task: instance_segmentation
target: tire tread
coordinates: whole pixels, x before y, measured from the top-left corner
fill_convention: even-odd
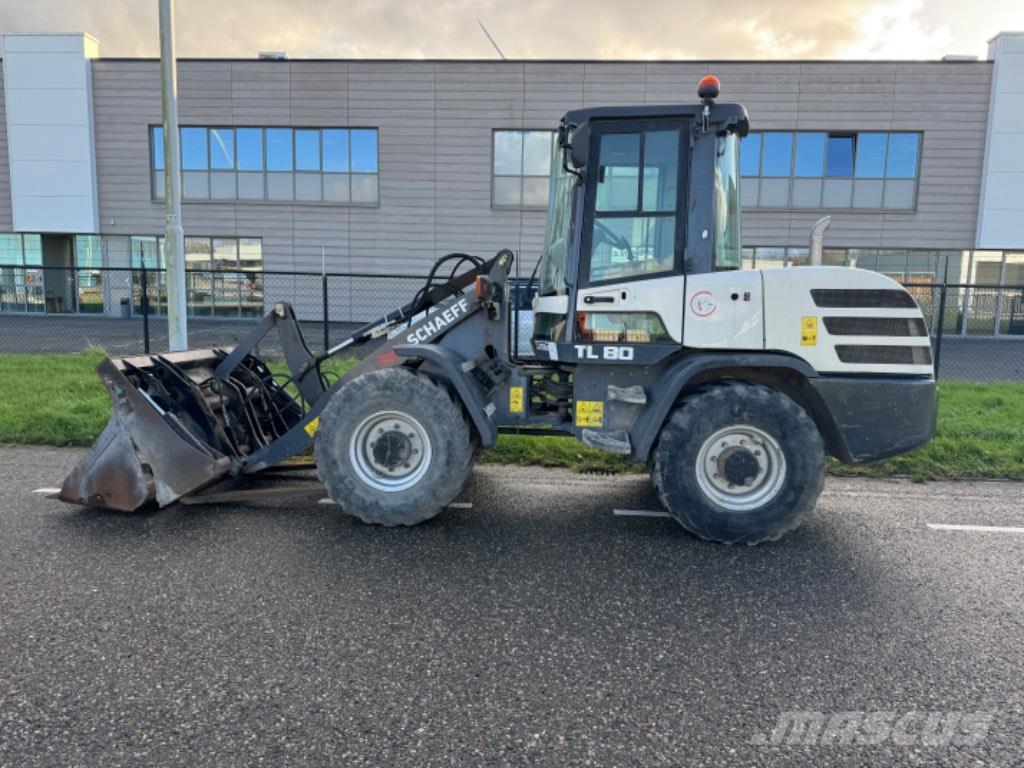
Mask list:
[[[825,468],[824,445],[816,425],[804,408],[787,396],[764,385],[736,380],[704,385],[687,394],[682,403],[673,410],[662,429],[652,454],[651,475],[659,500],[684,527],[699,537],[724,543],[745,543],[750,545],[777,541],[800,526],[812,510],[824,486]],[[799,430],[810,444],[802,446],[805,460],[814,463],[802,488],[785,487],[769,504],[791,504],[792,512],[774,525],[757,528],[735,535],[716,535],[707,523],[708,504],[704,504],[704,519],[698,517],[703,499],[693,499],[679,483],[672,481],[682,469],[671,464],[670,456],[693,439],[688,436],[697,432],[700,419],[710,412],[737,415],[751,406],[776,409],[795,422]]]
[[[318,473],[332,499],[338,502],[344,511],[366,523],[389,527],[415,525],[435,516],[459,494],[471,470],[474,458],[472,432],[461,406],[442,383],[407,368],[386,368],[367,373],[348,383],[337,392],[321,414],[313,451]],[[412,488],[392,494],[371,488],[352,474],[347,455],[349,434],[337,434],[351,428],[361,406],[383,398],[390,398],[389,405],[379,404],[375,407],[392,407],[397,409],[415,399],[430,401],[430,407],[414,414],[429,432],[433,427],[443,439],[433,449],[432,463],[440,459],[440,463]],[[445,455],[438,455],[441,448],[447,448]]]

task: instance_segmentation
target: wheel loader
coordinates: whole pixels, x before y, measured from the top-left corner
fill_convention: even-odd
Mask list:
[[[778,539],[806,519],[823,487],[827,455],[853,465],[899,454],[924,444],[934,433],[937,394],[929,338],[920,309],[906,289],[883,275],[851,268],[811,266],[767,271],[741,269],[739,142],[750,126],[744,106],[717,102],[719,84],[713,76],[702,80],[692,105],[596,107],[568,111],[558,126],[545,240],[536,273],[531,357],[513,354],[516,303],[509,299],[513,253],[504,249],[491,259],[456,253],[441,258],[412,300],[320,354],[310,353],[291,305],[280,302],[235,347],[102,361],[98,368],[115,408],[102,436],[64,482],[59,498],[72,503],[127,511],[197,498],[216,484],[260,472],[311,450],[327,494],[350,516],[382,526],[412,525],[434,517],[459,495],[478,451],[494,444],[501,431],[574,436],[588,446],[646,462],[661,503],[687,530],[708,541],[752,544]],[[275,373],[254,351],[271,332],[277,333],[290,373]],[[323,364],[364,344],[368,350],[354,369],[332,382]]]

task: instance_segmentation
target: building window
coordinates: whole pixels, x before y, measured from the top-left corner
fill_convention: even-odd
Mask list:
[[[378,204],[378,137],[376,128],[271,128],[186,126],[181,128],[182,196],[186,201],[229,200],[287,202],[320,202],[372,206]],[[152,193],[154,199],[164,198],[163,130],[161,126],[150,126]]]
[[[195,317],[257,317],[263,314],[262,246],[260,238],[186,236],[184,242],[188,314]],[[146,284],[150,311],[155,314],[166,313],[166,262],[163,236],[132,236],[131,241],[131,266],[135,270],[147,269]],[[141,309],[142,273],[136,270],[133,274],[133,303],[135,312]]]
[[[917,183],[922,134],[911,132],[792,132],[772,131],[750,133],[741,143],[741,164],[743,205],[749,208],[912,210],[916,207]]]
[[[102,238],[96,235],[69,235],[0,233],[0,312],[29,312],[98,314],[104,312],[105,289]],[[47,238],[58,243],[58,252],[44,258],[44,242]]]
[[[555,132],[547,130],[494,130],[493,135],[492,192],[492,206],[498,208],[546,208],[548,201]]]
[[[77,290],[77,312],[87,314],[102,314],[105,306],[102,238],[97,235],[75,235],[74,240],[75,281]]]
[[[46,307],[45,300],[45,280],[42,259],[41,237],[37,234],[4,233],[0,235],[0,311],[19,312],[44,312]]]

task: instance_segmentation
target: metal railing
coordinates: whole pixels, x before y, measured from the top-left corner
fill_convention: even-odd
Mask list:
[[[165,269],[115,268],[0,267],[0,353],[70,353],[96,346],[118,355],[165,351],[167,299]],[[190,346],[227,346],[236,343],[278,300],[291,303],[303,324],[308,345],[318,350],[329,348],[332,339],[410,300],[427,276],[379,273],[326,273],[267,270],[186,270]]]
[[[140,268],[69,268],[0,266],[0,353],[68,353],[96,346],[118,356],[166,350],[166,294],[164,270]],[[228,346],[236,343],[277,300],[291,303],[302,321],[307,341],[315,351],[326,349],[355,327],[380,316],[411,299],[426,277],[410,274],[237,270],[186,270],[190,341],[192,347]],[[1024,287],[981,284],[948,284],[910,280],[903,283],[921,306],[931,336],[936,370],[940,377],[978,381],[1024,380]],[[533,318],[516,313],[513,337],[526,347]],[[528,312],[529,295],[522,277],[512,295],[518,310]]]

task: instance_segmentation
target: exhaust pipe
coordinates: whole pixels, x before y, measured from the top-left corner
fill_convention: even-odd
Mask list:
[[[809,262],[811,266],[820,266],[822,261],[822,250],[824,234],[831,222],[831,216],[823,216],[811,227],[809,255]]]

